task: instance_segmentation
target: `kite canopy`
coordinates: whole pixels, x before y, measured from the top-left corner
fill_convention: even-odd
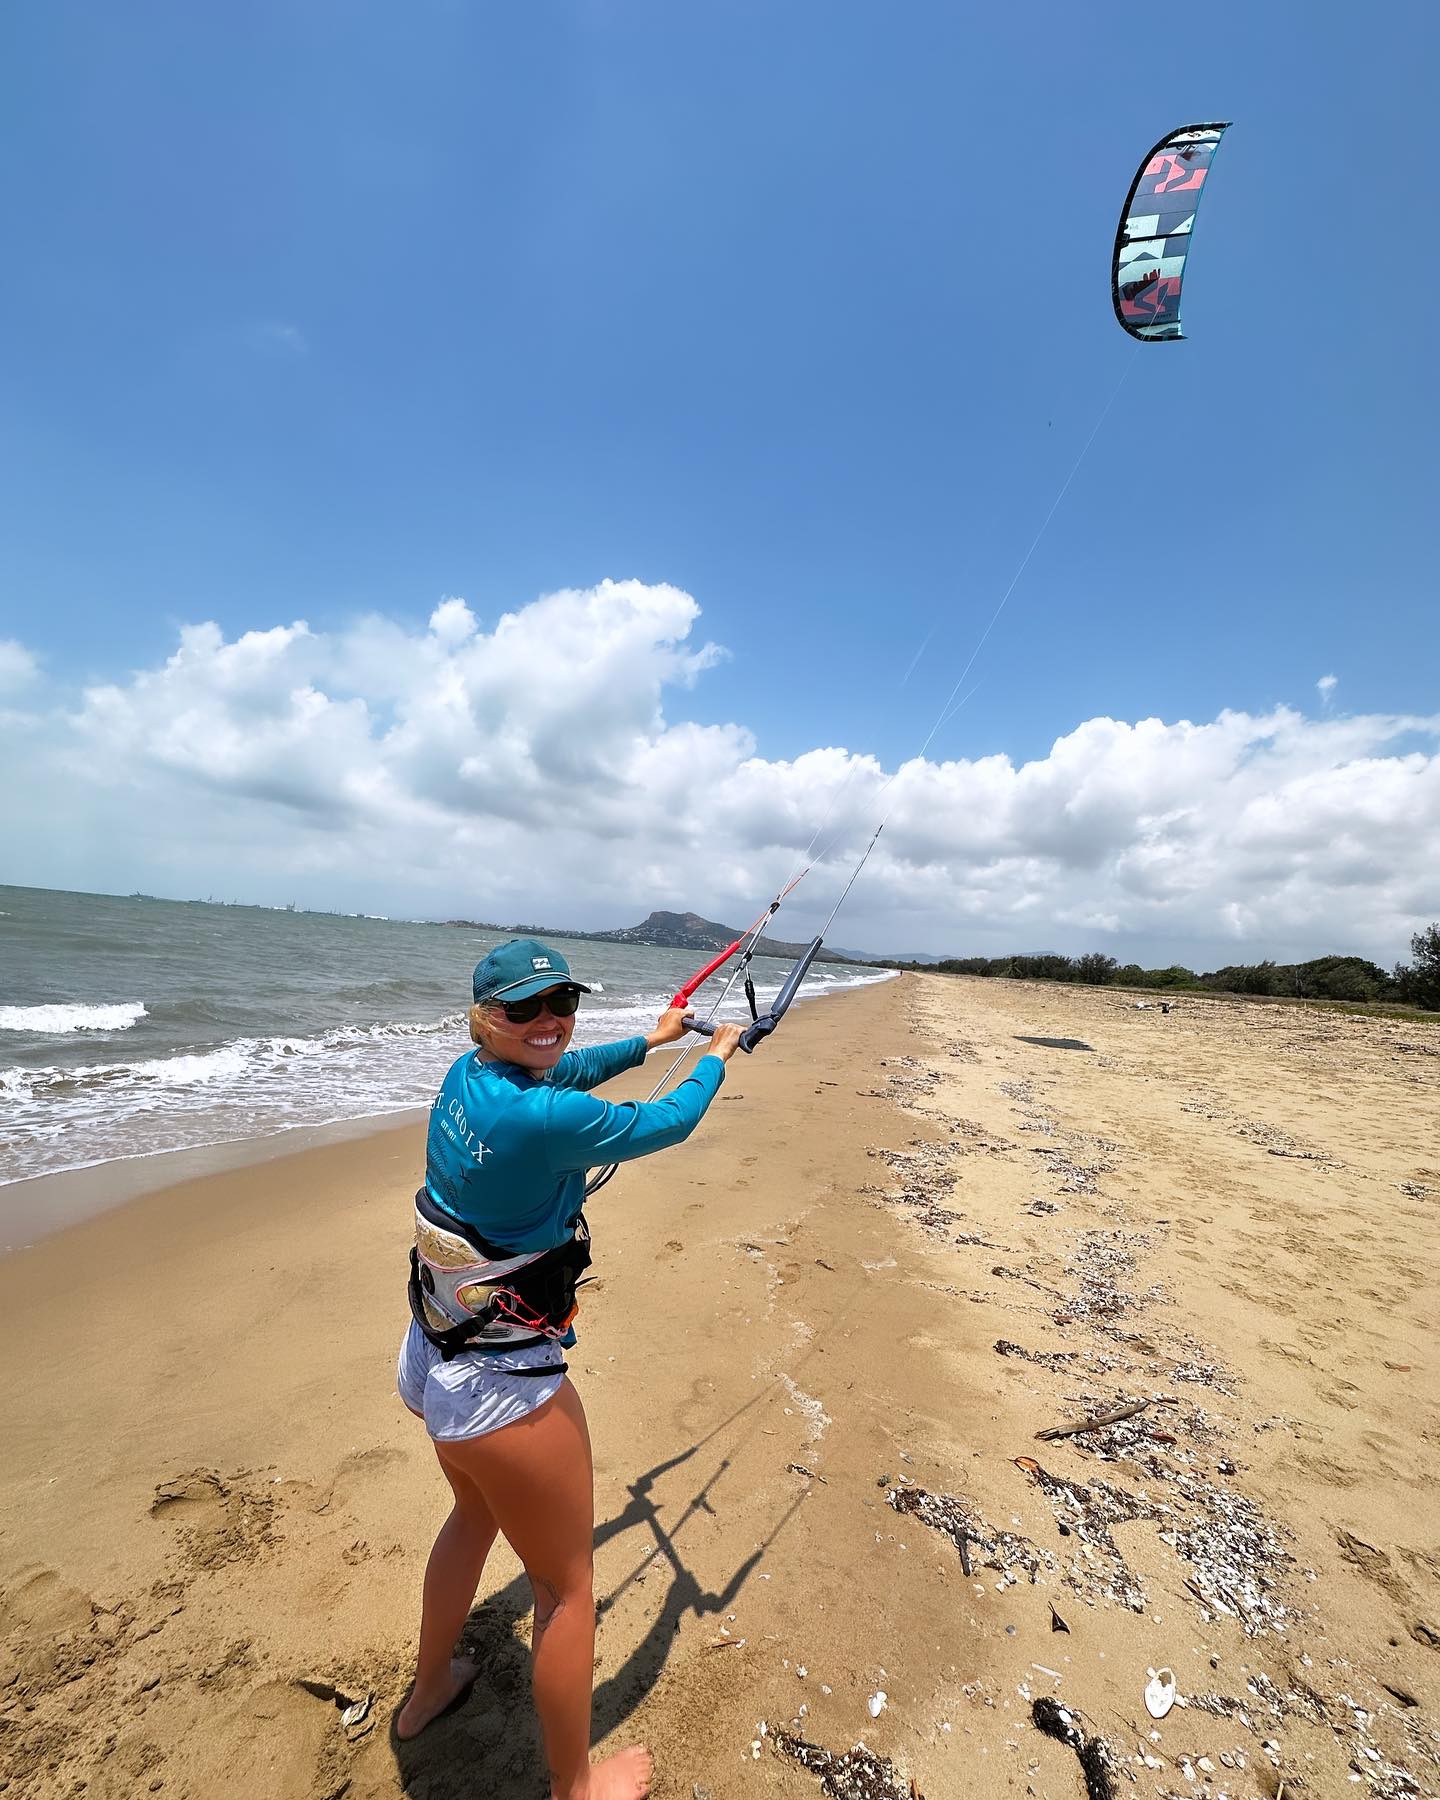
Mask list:
[[[1183,274],[1198,206],[1208,171],[1228,122],[1191,125],[1169,133],[1147,154],[1131,185],[1117,233],[1112,263],[1112,298],[1117,319],[1128,333],[1140,340],[1181,339],[1180,299]]]

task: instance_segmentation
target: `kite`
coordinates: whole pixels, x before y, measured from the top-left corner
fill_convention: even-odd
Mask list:
[[[1127,332],[1141,341],[1181,340],[1180,300],[1183,275],[1199,202],[1208,172],[1228,122],[1190,125],[1171,132],[1148,153],[1132,182],[1117,232],[1112,261],[1112,299],[1117,320]]]

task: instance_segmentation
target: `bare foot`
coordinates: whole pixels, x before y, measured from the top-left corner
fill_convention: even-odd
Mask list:
[[[422,1690],[418,1685],[414,1686],[397,1716],[395,1723],[396,1736],[401,1742],[413,1739],[437,1718],[466,1699],[478,1678],[479,1668],[471,1659],[451,1659],[446,1677],[436,1686]],[[643,1794],[647,1789],[635,1790]]]
[[[590,1767],[585,1787],[575,1790],[563,1800],[641,1800],[650,1793],[653,1774],[653,1760],[646,1746],[632,1746]],[[562,1800],[558,1790],[552,1788],[552,1800]]]

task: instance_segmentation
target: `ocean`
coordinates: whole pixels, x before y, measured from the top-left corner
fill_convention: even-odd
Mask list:
[[[255,907],[0,887],[0,1185],[121,1159],[273,1136],[289,1129],[374,1118],[428,1105],[448,1064],[470,1046],[466,1021],[472,965],[502,937],[463,927]],[[695,952],[556,937],[576,976],[596,989],[581,1005],[574,1042],[584,1045],[651,1027],[672,993],[705,959]],[[883,971],[824,963],[810,970],[801,999],[887,978]],[[758,957],[752,966],[762,1006],[788,972],[788,963]],[[721,1016],[749,1017],[738,987]],[[719,992],[719,976],[698,997]]]

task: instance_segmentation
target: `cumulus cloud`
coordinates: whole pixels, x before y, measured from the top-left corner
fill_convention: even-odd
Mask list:
[[[422,630],[374,615],[323,633],[298,620],[227,638],[213,622],[186,626],[163,664],[65,698],[39,729],[10,728],[7,760],[26,769],[5,800],[12,880],[290,899],[413,916],[520,917],[581,926],[628,923],[657,905],[743,922],[800,862],[816,863],[790,914],[792,936],[823,919],[882,813],[887,828],[833,938],[875,949],[1101,948],[1141,960],[1219,961],[1356,949],[1388,963],[1440,908],[1440,718],[1224,712],[1211,721],[1087,719],[1056,739],[1046,755],[1018,765],[1002,753],[947,762],[918,757],[894,769],[841,746],[818,747],[786,761],[765,756],[762,734],[740,722],[704,726],[685,716],[690,691],[724,652],[697,637],[699,605],[671,585],[612,581],[548,594],[486,623],[458,596],[442,599]],[[0,672],[34,668],[28,651],[0,647]]]
[[[1328,706],[1340,679],[1334,673],[1324,675],[1317,680],[1316,687],[1323,703]]]
[[[30,684],[38,673],[38,662],[33,653],[14,639],[0,639],[0,696],[13,694]]]

